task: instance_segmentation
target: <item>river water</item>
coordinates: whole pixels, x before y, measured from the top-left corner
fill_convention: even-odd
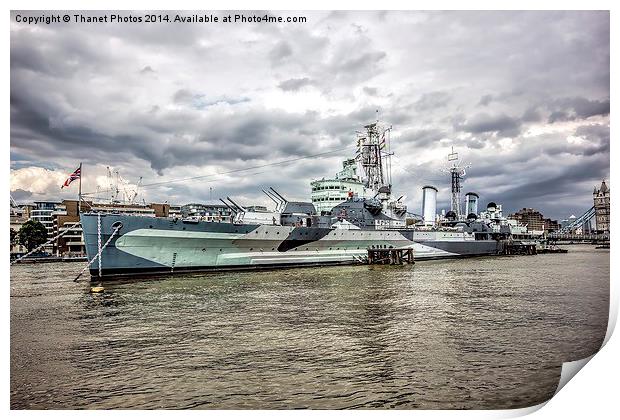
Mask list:
[[[102,295],[90,295],[88,282],[72,282],[84,263],[55,263],[11,267],[11,305],[10,380],[12,409],[195,408],[382,408],[465,409],[519,408],[549,400],[558,386],[561,362],[585,358],[598,350],[606,332],[609,301],[609,251],[582,245],[569,247],[569,254],[499,257],[420,262],[412,266],[349,266],[175,276],[109,283]]]

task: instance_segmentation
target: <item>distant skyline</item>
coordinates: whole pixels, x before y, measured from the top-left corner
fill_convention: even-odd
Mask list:
[[[592,191],[605,178],[609,184],[610,41],[608,12],[571,11],[495,12],[281,12],[274,15],[307,17],[307,23],[259,24],[16,24],[16,15],[40,16],[42,12],[12,12],[11,17],[11,195],[19,202],[77,197],[76,182],[61,191],[60,186],[81,161],[84,165],[83,192],[107,188],[106,165],[132,182],[161,183],[140,194],[148,202],[190,203],[203,201],[228,195],[245,204],[271,204],[260,190],[271,185],[289,199],[310,200],[310,180],[333,176],[341,167],[341,161],[355,154],[355,131],[377,117],[392,125],[393,177],[395,194],[405,194],[410,212],[421,213],[421,187],[429,183],[439,188],[438,211],[449,206],[449,178],[440,171],[452,146],[470,166],[462,189],[480,194],[482,208],[490,201],[502,204],[506,214],[529,206],[549,217],[561,220],[592,207]],[[231,173],[212,182],[203,179],[172,184],[162,182],[264,165],[350,146],[346,151],[253,171]],[[208,12],[222,17],[230,12]],[[81,12],[93,16],[105,12]]]

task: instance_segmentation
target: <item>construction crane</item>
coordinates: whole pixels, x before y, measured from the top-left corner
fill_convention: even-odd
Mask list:
[[[126,192],[127,196],[126,197],[129,204],[134,204],[134,202],[137,197],[138,196],[140,187],[142,184],[143,177],[140,177],[139,180],[134,189],[130,189],[127,193],[127,189]],[[129,185],[128,183],[127,187],[128,189]]]
[[[138,196],[140,187],[141,187],[143,178],[141,176],[134,189],[129,181],[123,178],[120,174],[118,170],[113,171],[108,165],[107,168],[108,191],[110,192],[110,201],[112,204],[124,202],[126,203],[133,204]]]

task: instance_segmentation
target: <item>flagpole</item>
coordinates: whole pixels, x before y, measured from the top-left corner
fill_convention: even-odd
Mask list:
[[[82,162],[80,162],[80,171],[79,184],[78,203],[78,216],[80,215],[81,211],[81,203],[82,199],[81,194],[81,187],[82,181],[81,183],[82,177]]]

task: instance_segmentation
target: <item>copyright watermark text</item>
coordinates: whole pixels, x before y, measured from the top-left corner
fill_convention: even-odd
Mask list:
[[[222,23],[226,24],[277,23],[307,23],[307,16],[277,16],[267,13],[263,15],[238,13],[234,14],[195,13],[191,14],[159,13],[115,13],[109,12],[100,14],[68,13],[55,13],[31,15],[15,14],[15,22],[31,25],[48,25],[60,23],[94,24],[117,23],[141,23],[186,24],[190,23],[199,24],[215,24]]]

